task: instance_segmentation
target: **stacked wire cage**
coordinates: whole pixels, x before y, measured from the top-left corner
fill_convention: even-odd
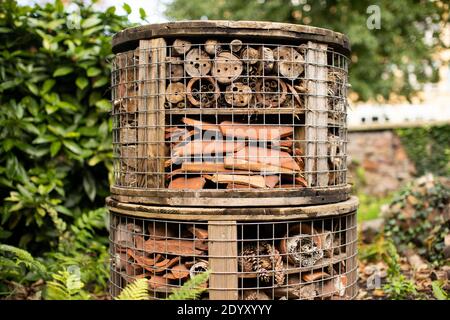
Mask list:
[[[116,296],[126,284],[139,277],[147,277],[155,299],[164,298],[196,273],[211,270],[206,296],[212,299],[282,299],[351,298],[355,295],[356,251],[356,200],[351,198],[346,180],[347,102],[349,44],[345,36],[325,29],[278,23],[211,21],[192,21],[143,26],[125,30],[114,37],[113,46],[116,53],[112,70],[112,100],[114,179],[108,204],[111,212],[111,293]],[[315,213],[313,219],[304,210]]]

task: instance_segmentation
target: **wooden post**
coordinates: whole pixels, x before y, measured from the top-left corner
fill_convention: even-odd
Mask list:
[[[306,137],[306,161],[305,165],[306,177],[309,186],[328,186],[328,179],[327,142],[328,130],[327,87],[327,45],[312,42],[308,42],[306,56],[306,69],[305,73],[307,81],[308,95],[305,117]],[[313,171],[316,171],[316,175]]]
[[[345,238],[346,244],[346,259],[345,268],[347,276],[347,281],[346,285],[348,288],[345,294],[353,298],[357,292],[357,270],[355,270],[357,267],[357,231],[356,212],[353,212],[345,217],[345,228],[347,229]]]
[[[208,224],[209,250],[209,268],[212,272],[209,281],[209,296],[210,300],[238,300],[238,286],[237,241],[237,226],[236,221],[210,221]]]
[[[166,74],[165,65],[165,48],[166,44],[163,38],[148,40],[140,40],[139,47],[139,89],[138,94],[139,98],[138,119],[138,184],[140,187],[153,188],[164,188],[164,136],[165,114],[164,110],[165,90],[165,78]]]

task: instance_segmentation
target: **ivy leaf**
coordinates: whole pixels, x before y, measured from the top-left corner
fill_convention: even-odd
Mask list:
[[[96,188],[95,181],[92,175],[89,171],[86,171],[84,176],[83,179],[83,187],[90,200],[93,202],[95,198],[96,194]]]
[[[60,67],[54,71],[53,76],[56,77],[64,76],[69,74],[75,70],[71,67],[67,67],[68,66],[64,67]]]
[[[75,82],[78,88],[80,88],[82,90],[88,86],[89,82],[87,79],[88,78],[82,77],[77,77],[77,78]]]
[[[127,14],[131,14],[132,10],[130,6],[126,3],[123,4],[123,9],[125,10]]]

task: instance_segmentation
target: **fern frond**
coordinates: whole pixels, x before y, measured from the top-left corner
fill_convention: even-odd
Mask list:
[[[122,291],[119,296],[114,299],[118,300],[148,300],[149,298],[148,289],[149,283],[148,285],[148,280],[144,278],[139,278],[141,279],[137,279],[132,283],[128,284]]]
[[[4,244],[0,244],[0,253],[6,254],[10,254],[14,257],[10,260],[13,260],[17,266],[18,265],[22,264],[29,269],[37,271],[42,274],[45,274],[47,271],[45,266],[41,263],[32,257],[30,253],[25,250],[12,246]]]
[[[191,278],[183,284],[183,286],[173,292],[166,300],[194,300],[198,298],[206,289],[204,285],[208,280],[210,274],[210,270],[200,273]]]
[[[86,300],[90,299],[90,295],[83,290],[84,285],[80,278],[78,274],[71,273],[66,270],[61,270],[57,273],[52,275],[53,281],[47,282],[46,292],[45,296],[47,300]]]

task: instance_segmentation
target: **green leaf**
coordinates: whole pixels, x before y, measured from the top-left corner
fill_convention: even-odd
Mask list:
[[[103,21],[97,17],[99,16],[96,15],[94,15],[86,19],[81,23],[81,27],[85,29],[87,29],[97,25]]]
[[[78,76],[75,82],[78,88],[80,88],[82,90],[86,88],[88,86],[89,82],[87,78],[83,77],[80,76],[79,78]]]
[[[71,73],[74,69],[72,67],[68,67],[66,66],[64,67],[60,67],[55,70],[53,74],[54,77],[58,77],[67,75]]]
[[[445,291],[443,290],[441,286],[442,284],[438,281],[434,281],[433,280],[432,285],[433,294],[437,300],[448,300],[448,297]]]
[[[111,107],[110,101],[106,99],[101,99],[95,103],[95,106],[101,110],[101,111],[108,112],[110,111]]]
[[[139,12],[141,20],[146,20],[144,19],[148,16],[147,15],[144,9],[143,8],[139,8]]]
[[[126,3],[123,4],[123,9],[125,10],[127,14],[131,14],[132,10],[130,6]]]
[[[47,93],[52,89],[56,82],[54,79],[47,79],[44,83],[42,87],[41,93],[43,94]]]
[[[96,88],[101,87],[107,84],[109,80],[110,79],[106,77],[102,77],[93,82],[93,88]]]
[[[26,83],[27,88],[34,94],[37,95],[39,94],[39,90],[37,86],[33,83]]]
[[[83,154],[83,150],[79,145],[72,141],[68,140],[64,140],[63,143],[64,146],[72,152],[79,155]]]
[[[86,171],[86,172],[83,178],[83,187],[90,200],[93,202],[95,198],[96,194],[96,186],[95,181],[92,175],[89,171]]]
[[[95,67],[92,67],[88,68],[87,72],[87,76],[89,77],[93,77],[97,76],[102,73],[101,69]]]
[[[58,153],[60,149],[62,144],[61,143],[60,141],[55,141],[51,143],[50,150],[50,155],[53,157]]]

